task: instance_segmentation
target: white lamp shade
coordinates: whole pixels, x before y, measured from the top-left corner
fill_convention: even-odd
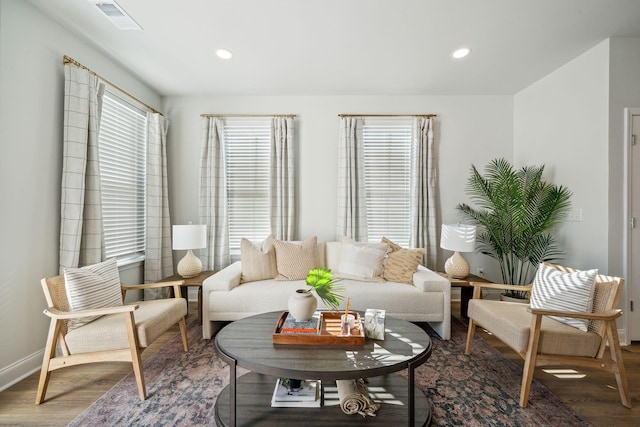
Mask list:
[[[443,224],[442,227],[441,234],[440,247],[444,249],[459,252],[471,252],[475,250],[476,230],[476,226],[460,224],[451,225]]]
[[[173,225],[173,250],[187,250],[205,248],[206,246],[206,225],[188,224],[190,225]]]

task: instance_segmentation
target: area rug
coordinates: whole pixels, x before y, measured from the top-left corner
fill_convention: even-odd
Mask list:
[[[431,400],[433,413],[432,426],[590,426],[587,422],[565,405],[541,383],[534,379],[527,408],[521,408],[518,403],[520,387],[521,369],[479,337],[474,340],[472,356],[464,355],[466,328],[458,319],[453,319],[451,341],[442,341],[428,326],[424,326],[432,338],[434,347],[430,359],[416,370],[416,383]],[[213,340],[203,340],[201,326],[195,321],[188,326],[190,352],[184,353],[179,333],[156,353],[147,359],[143,366],[148,393],[147,401],[139,400],[133,372],[128,375],[71,422],[68,426],[215,426],[214,407],[216,398],[229,380],[229,367],[218,358]],[[248,372],[239,367],[239,374]]]

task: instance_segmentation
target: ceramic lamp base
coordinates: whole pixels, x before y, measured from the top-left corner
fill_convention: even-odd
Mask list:
[[[464,278],[468,276],[470,272],[470,267],[468,263],[462,256],[459,252],[455,252],[445,263],[445,272],[449,275],[454,278],[460,279]]]
[[[184,278],[189,278],[197,276],[202,270],[202,262],[193,254],[192,250],[188,250],[187,254],[182,258],[178,264],[177,269],[178,274]]]

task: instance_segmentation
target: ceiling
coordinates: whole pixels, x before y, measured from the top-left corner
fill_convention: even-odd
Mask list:
[[[143,27],[143,31],[120,31],[87,0],[28,0],[36,7],[75,33],[98,46],[109,56],[146,82],[162,96],[197,95],[391,95],[514,94],[609,37],[640,37],[640,1],[636,0],[181,0],[116,0]],[[452,50],[467,45],[473,52],[459,61],[451,57]],[[236,56],[226,62],[215,55],[217,48],[227,48]]]

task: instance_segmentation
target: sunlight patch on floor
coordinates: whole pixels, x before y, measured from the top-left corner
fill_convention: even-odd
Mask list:
[[[578,379],[585,378],[586,374],[581,373],[578,371],[571,369],[543,369],[543,372],[553,375],[558,378],[563,379]]]

